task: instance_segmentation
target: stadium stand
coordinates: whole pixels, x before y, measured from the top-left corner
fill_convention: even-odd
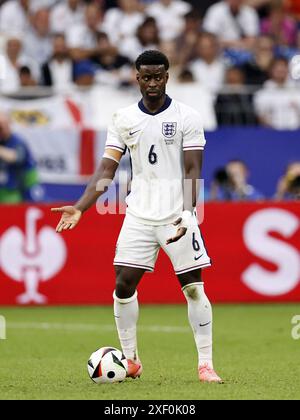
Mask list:
[[[10,114],[14,128],[31,139],[27,142],[36,150],[32,138],[43,136],[35,130],[46,130],[46,138],[50,138],[49,130],[78,130],[79,150],[86,149],[85,129],[95,130],[95,143],[92,148],[98,159],[106,128],[115,109],[129,104],[139,97],[135,82],[135,70],[133,64],[136,56],[147,49],[160,49],[168,55],[172,64],[169,91],[179,99],[202,111],[205,129],[211,131],[223,126],[265,127],[282,130],[300,130],[300,124],[300,49],[299,2],[291,0],[224,0],[220,1],[148,0],[97,0],[93,1],[73,0],[9,0],[0,3],[0,102],[1,110]],[[52,152],[48,151],[44,156],[36,155],[42,174],[45,167],[61,167],[58,163],[64,160],[63,166],[73,165],[73,169],[65,173],[67,184],[71,178],[74,185],[83,174],[80,169],[82,157],[75,156],[73,164]],[[55,108],[50,110],[50,104],[60,104]],[[277,180],[274,180],[274,195]]]

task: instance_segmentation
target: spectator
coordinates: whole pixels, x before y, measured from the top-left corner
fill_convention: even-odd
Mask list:
[[[184,68],[177,77],[178,83],[169,83],[168,91],[170,95],[179,101],[185,103],[198,111],[201,115],[202,123],[205,130],[212,131],[217,129],[217,124],[214,106],[214,95],[204,86],[194,80],[193,75],[190,70]]]
[[[245,4],[256,9],[258,13],[260,18],[263,18],[267,16],[269,12],[270,6],[274,0],[246,0],[245,3]]]
[[[261,21],[261,32],[268,35],[272,36],[276,44],[280,46],[295,46],[297,37],[297,25],[296,21],[292,17],[288,16],[282,4],[276,4],[271,7],[270,15]]]
[[[65,36],[62,34],[58,34],[53,37],[53,54],[50,60],[43,64],[42,69],[42,85],[52,87],[57,91],[63,91],[71,86],[73,78],[73,63],[71,59],[66,45]]]
[[[52,33],[65,33],[66,29],[76,25],[82,24],[84,21],[84,6],[82,0],[68,0],[58,4],[52,9],[50,17],[50,25]]]
[[[113,45],[111,43],[107,34],[102,32],[98,34],[97,54],[91,58],[94,63],[95,63],[98,68],[97,74],[96,76],[97,82],[114,86],[126,85],[131,83],[131,79],[132,65],[130,61],[127,57],[120,55],[118,49]]]
[[[275,199],[280,200],[291,199],[295,198],[299,200],[300,196],[299,191],[300,193],[300,186],[299,182],[300,178],[300,161],[291,162],[287,167],[285,174],[281,177],[278,183],[276,192]]]
[[[144,14],[141,12],[138,0],[118,0],[118,8],[113,8],[106,12],[103,24],[103,31],[108,34],[112,43],[116,45],[122,40],[134,37],[139,26],[141,25],[145,18]]]
[[[300,200],[300,175],[299,175],[291,182],[289,186],[289,190],[290,198],[293,200]]]
[[[101,0],[99,1],[103,2],[103,11],[106,13],[109,9],[117,7],[117,1],[119,0]]]
[[[202,33],[198,38],[196,46],[196,58],[189,66],[195,80],[200,83],[213,93],[217,93],[223,85],[225,73],[225,65],[220,54],[220,46],[217,38],[215,35],[208,33]]]
[[[41,9],[46,9],[50,10],[59,0],[29,0],[30,2],[30,9],[31,13],[35,13],[37,11]],[[64,1],[66,0],[62,0]]]
[[[172,40],[168,40],[170,41],[161,41],[160,43],[159,50],[168,57],[170,63],[170,67],[169,71],[170,79],[169,84],[172,83],[172,80],[175,80],[178,76],[182,69],[178,61],[178,51],[176,48],[176,41]]]
[[[90,58],[97,53],[97,37],[98,33],[102,31],[103,14],[101,9],[97,5],[92,3],[86,7],[85,12],[85,18],[84,23],[77,25],[73,26],[69,28],[66,35],[67,43],[68,47],[70,48],[71,56],[74,60],[78,61],[85,60]]]
[[[30,25],[29,20],[30,4],[30,0],[10,0],[3,4],[0,9],[0,31],[5,34],[15,33],[18,32],[25,33],[28,29]]]
[[[192,73],[189,69],[183,69],[181,73],[178,76],[178,82],[181,84],[188,84],[192,83],[194,84],[196,82]]]
[[[121,54],[129,58],[133,63],[136,59],[136,58],[146,50],[158,49],[160,45],[159,31],[156,22],[154,18],[148,17],[137,29],[136,37],[128,38],[120,43],[120,50]]]
[[[247,92],[244,88],[245,76],[241,69],[236,67],[232,67],[227,70],[225,84],[226,82],[226,91],[218,95],[216,103],[216,111],[218,123],[220,125],[233,126],[256,125],[257,123],[253,103],[253,99],[252,94]]]
[[[223,0],[209,8],[203,22],[204,31],[210,32],[218,36],[222,43],[222,46],[226,48],[241,49],[250,49],[255,45],[255,40],[259,33],[259,21],[257,13],[254,9],[244,4],[244,0]]]
[[[11,131],[9,120],[6,115],[0,113],[0,204],[14,204],[26,201],[40,201],[43,197],[43,191],[39,185],[37,172],[35,163],[29,150],[22,139]]]
[[[37,78],[39,74],[38,67],[34,61],[26,56],[23,52],[23,46],[21,36],[17,35],[13,35],[7,39],[5,53],[3,56],[3,65],[5,69],[5,78],[1,81],[1,93],[11,93],[16,91],[19,89],[20,85],[19,71],[21,66],[27,66],[31,68],[36,78]]]
[[[176,49],[178,57],[178,62],[182,67],[186,66],[188,62],[195,60],[197,56],[196,49],[197,44],[200,32],[201,24],[201,15],[195,10],[191,11],[184,16],[185,22],[184,28],[180,36],[176,40]]]
[[[37,82],[34,78],[29,67],[27,66],[22,66],[19,71],[20,87],[24,88],[33,87],[37,86]]]
[[[271,79],[265,83],[263,89],[256,94],[254,102],[257,115],[261,124],[267,127],[271,127],[280,130],[292,130],[300,128],[300,95],[299,90],[295,88],[295,83],[289,80],[289,65],[288,61],[282,58],[274,60],[271,69]]]
[[[40,9],[32,15],[32,25],[30,29],[25,33],[24,38],[24,50],[25,54],[37,62],[39,66],[48,60],[52,53],[52,42],[50,34],[49,16],[50,16],[48,9]]]
[[[275,57],[274,53],[275,45],[273,39],[269,36],[263,35],[257,38],[254,53],[249,61],[245,63],[242,67],[242,69],[245,75],[245,81],[247,85],[253,85],[257,86],[262,85],[268,80],[269,76],[270,68],[272,64]]]
[[[220,1],[221,0],[200,0],[202,1],[196,0],[187,0],[192,6],[192,7],[200,13],[202,17],[204,16],[209,7],[216,3]]]
[[[181,34],[184,27],[184,16],[193,8],[189,4],[181,0],[159,0],[147,7],[147,14],[155,18],[157,22],[160,32],[160,36],[162,41],[166,41],[175,40]]]
[[[95,76],[96,70],[94,65],[91,61],[85,60],[87,61],[83,61],[75,63],[74,68],[74,81],[77,86],[81,88],[89,88],[93,87],[95,80]]]
[[[262,200],[263,198],[262,194],[253,186],[248,183],[249,174],[249,169],[244,161],[238,159],[228,162],[225,168],[222,168],[216,171],[211,187],[210,198],[215,201],[255,201]]]

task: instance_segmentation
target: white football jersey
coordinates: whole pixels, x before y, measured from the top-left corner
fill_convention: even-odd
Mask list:
[[[203,150],[206,143],[201,117],[195,110],[174,100],[167,96],[165,103],[157,113],[151,114],[145,107],[142,100],[138,103],[118,111],[114,114],[112,123],[108,130],[106,148],[124,151],[128,148],[131,156],[132,166],[132,176],[131,191],[126,200],[128,213],[137,218],[142,223],[149,225],[164,225],[174,222],[183,210],[183,190],[184,168],[183,161],[184,151],[193,150]]]

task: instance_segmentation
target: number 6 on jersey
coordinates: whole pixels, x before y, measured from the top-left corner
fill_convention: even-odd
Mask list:
[[[158,162],[158,158],[156,153],[154,151],[155,145],[152,145],[150,149],[148,157],[149,161],[149,163],[153,165],[157,163]]]

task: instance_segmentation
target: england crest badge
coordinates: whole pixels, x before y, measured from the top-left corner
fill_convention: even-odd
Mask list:
[[[175,122],[164,122],[162,128],[163,135],[167,138],[171,138],[175,136],[177,131],[177,123]]]

